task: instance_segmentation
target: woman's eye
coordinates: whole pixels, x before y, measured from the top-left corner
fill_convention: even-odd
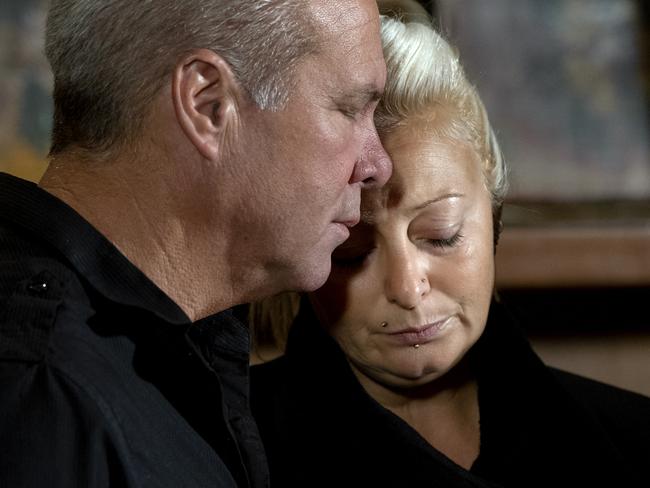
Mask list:
[[[456,247],[462,241],[463,237],[459,232],[449,238],[441,239],[427,239],[427,242],[431,245],[437,248],[444,249]]]

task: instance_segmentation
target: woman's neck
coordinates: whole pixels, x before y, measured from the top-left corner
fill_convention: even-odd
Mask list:
[[[478,387],[467,358],[442,377],[428,384],[412,388],[392,388],[378,383],[356,371],[360,381],[370,396],[405,421],[421,435],[431,445],[463,468],[469,469],[478,456],[480,445],[479,410],[478,401]]]

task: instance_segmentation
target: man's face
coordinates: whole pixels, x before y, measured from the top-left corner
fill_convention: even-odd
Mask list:
[[[232,198],[238,198],[241,211],[235,223],[242,234],[241,245],[246,246],[248,256],[253,256],[250,267],[264,265],[265,277],[280,289],[312,290],[323,284],[330,271],[330,255],[349,235],[348,228],[359,221],[360,192],[362,187],[383,185],[391,174],[391,163],[378,138],[373,121],[373,113],[385,81],[385,65],[380,42],[378,12],[373,0],[330,0],[326,2],[312,2],[312,10],[319,38],[319,50],[300,61],[295,72],[295,82],[286,106],[277,111],[244,109],[241,114],[239,166],[233,169],[239,181]]]

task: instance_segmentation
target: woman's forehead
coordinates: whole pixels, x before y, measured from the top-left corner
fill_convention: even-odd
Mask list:
[[[445,195],[465,193],[473,191],[475,186],[482,184],[482,175],[480,159],[469,143],[440,136],[434,132],[422,130],[413,130],[403,126],[391,137],[384,140],[385,147],[393,161],[393,175],[385,187],[365,194],[366,207],[389,207],[419,205],[421,201],[438,198]]]

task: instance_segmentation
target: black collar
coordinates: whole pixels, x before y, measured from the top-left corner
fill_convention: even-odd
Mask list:
[[[619,466],[622,471],[625,462],[599,424],[586,409],[557,379],[553,371],[546,367],[532,349],[516,320],[502,304],[493,301],[485,331],[468,355],[477,373],[481,419],[481,452],[470,473],[456,468],[456,473],[466,480],[488,479],[493,483],[505,482],[508,477],[525,479],[527,467],[538,469],[545,461],[554,468],[565,465],[573,470],[571,476],[580,476],[585,471],[585,479],[607,479]],[[303,301],[301,311],[290,332],[286,356],[291,372],[297,376],[294,388],[324,412],[321,418],[333,417],[332,423],[324,423],[326,432],[352,432],[354,428],[367,424],[369,433],[380,432],[382,437],[371,441],[380,445],[390,439],[393,446],[385,449],[399,449],[402,454],[409,453],[410,462],[418,458],[439,476],[452,474],[454,468],[450,461],[430,446],[410,427],[369,397],[355,378],[340,347],[320,326],[309,305]]]
[[[166,322],[173,324],[189,324],[190,320],[183,310],[138,269],[109,241],[78,213],[68,205],[31,182],[26,181],[4,173],[0,173],[0,219],[10,223],[56,249],[63,257],[97,292],[113,302],[146,310],[154,314]]]

